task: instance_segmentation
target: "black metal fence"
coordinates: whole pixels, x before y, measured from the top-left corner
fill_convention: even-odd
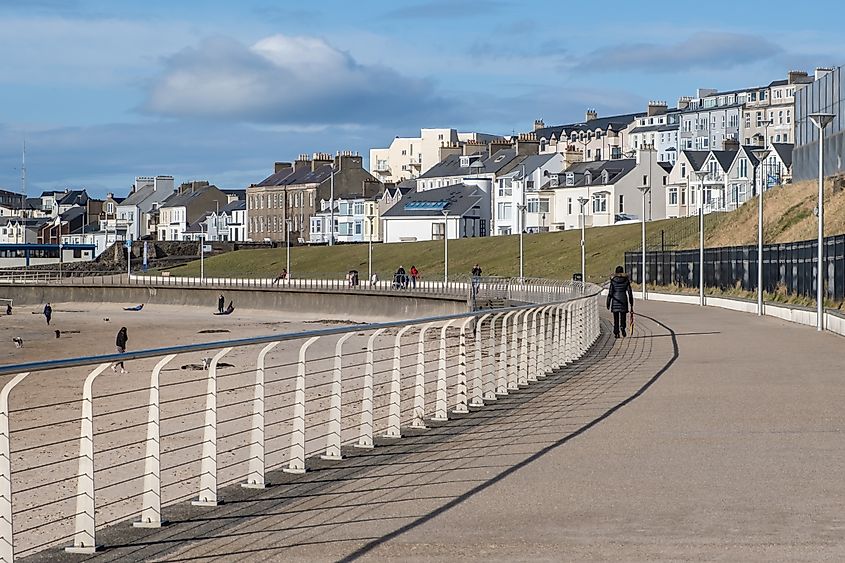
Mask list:
[[[763,245],[763,268],[764,290],[771,292],[782,286],[788,294],[815,297],[817,240]],[[704,286],[725,289],[737,287],[751,291],[757,289],[757,246],[704,248]],[[677,285],[691,287],[699,287],[699,249],[690,250],[648,251],[646,255],[647,282],[659,285]],[[834,300],[845,300],[845,234],[825,238],[824,245],[824,281],[826,298]],[[638,252],[625,252],[625,269],[638,284],[642,281],[642,254]]]

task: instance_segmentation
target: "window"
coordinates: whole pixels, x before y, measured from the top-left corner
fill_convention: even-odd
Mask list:
[[[681,178],[686,178],[686,165],[687,164],[683,163],[681,165]]]
[[[572,172],[567,172],[565,181],[567,186],[573,186],[574,184],[574,173]]]
[[[354,223],[354,234],[357,235],[361,235],[362,233],[362,224],[360,221]]]
[[[354,209],[353,214],[358,215],[363,215],[364,213],[364,202],[354,202],[353,209]]]
[[[500,197],[512,197],[512,178],[506,178],[499,181],[498,195]]]
[[[739,164],[738,177],[748,177],[748,161],[745,157],[739,160]]]
[[[497,215],[500,220],[512,220],[512,203],[508,202],[499,202],[497,206]]]
[[[540,199],[532,199],[527,201],[527,211],[530,213],[549,213],[549,198],[542,198]]]
[[[567,198],[567,214],[570,215],[572,214],[572,198]]]
[[[432,225],[432,240],[443,240],[445,235],[445,223],[439,222],[433,222]]]
[[[607,212],[607,199],[606,194],[595,194],[592,199],[593,205],[593,213],[603,213]]]
[[[620,194],[618,198],[619,199],[618,204],[618,212],[620,213],[624,213],[624,194]]]
[[[407,154],[407,150],[402,149],[401,154],[402,156],[406,156]]]
[[[678,189],[674,187],[668,189],[669,204],[672,205],[677,205],[678,203]]]
[[[642,185],[645,186],[649,185],[648,179],[648,175],[643,175],[642,180]]]
[[[684,189],[680,191],[680,205],[685,205],[686,203],[686,189]]]

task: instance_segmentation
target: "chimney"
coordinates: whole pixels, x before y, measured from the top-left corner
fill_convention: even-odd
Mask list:
[[[823,77],[832,72],[833,72],[833,68],[827,67],[817,67],[815,70],[815,80],[818,80]]]
[[[439,147],[438,152],[438,162],[444,161],[448,156],[455,155],[461,155],[463,151],[461,145],[457,143],[447,142],[443,142],[443,144]]]
[[[291,168],[292,166],[290,162],[278,162],[278,161],[274,163],[274,173],[278,173],[282,171],[287,168]]]
[[[682,111],[687,109],[689,106],[691,102],[691,97],[687,96],[683,96],[678,99],[677,105],[677,109]]]
[[[544,121],[541,119],[535,119],[534,121],[534,125],[533,130],[536,131],[545,127]]]
[[[347,150],[338,152],[334,160],[338,171],[341,171],[345,169],[363,169],[363,164],[362,157],[356,152]]]
[[[463,155],[467,156],[475,154],[482,152],[487,148],[487,144],[485,143],[473,140],[470,140],[463,143]]]
[[[310,157],[306,154],[300,154],[295,161],[293,166],[294,170],[299,170],[305,167],[310,167]]]
[[[594,109],[588,109],[586,112],[586,116],[585,121],[588,122],[595,120],[598,116],[597,111]]]
[[[738,139],[730,138],[724,139],[723,144],[723,150],[728,151],[734,152],[739,150],[740,145]]]
[[[535,134],[533,133],[523,133],[518,136],[515,146],[517,156],[530,156],[539,154],[539,149],[540,143]]]
[[[797,83],[802,82],[801,78],[805,79],[808,78],[808,73],[805,71],[792,70],[787,73],[788,80],[788,84],[793,84]]]
[[[511,147],[511,143],[503,138],[499,138],[492,141],[488,144],[488,154],[491,156],[498,151],[503,149],[507,149]]]
[[[667,102],[663,101],[652,101],[654,100],[648,102],[647,112],[647,116],[651,117],[652,116],[664,115],[667,111],[668,107]]]
[[[314,171],[320,167],[324,165],[329,165],[333,164],[334,160],[331,154],[327,153],[313,153],[311,163],[311,170]]]

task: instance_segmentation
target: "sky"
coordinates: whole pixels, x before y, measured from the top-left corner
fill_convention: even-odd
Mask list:
[[[93,195],[126,194],[135,176],[165,174],[182,181],[202,178],[224,188],[243,188],[271,174],[274,161],[290,161],[302,153],[355,150],[367,157],[369,148],[387,146],[395,136],[416,136],[422,127],[451,127],[497,134],[530,131],[536,118],[550,125],[584,120],[585,109],[594,107],[600,115],[643,111],[648,100],[666,100],[670,104],[702,87],[729,90],[785,78],[788,70],[845,65],[845,50],[838,17],[819,18],[815,15],[840,13],[839,2],[815,1],[798,11],[792,2],[709,2],[701,11],[684,2],[447,0],[284,2],[280,0],[144,0],[0,0],[0,188],[21,190],[21,149],[26,139],[27,193],[32,195],[48,189],[87,188]]]

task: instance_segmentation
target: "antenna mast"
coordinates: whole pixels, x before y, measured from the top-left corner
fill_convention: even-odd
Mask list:
[[[24,199],[22,212],[23,214],[23,218],[26,218],[27,195],[26,186],[26,162],[25,164],[26,147],[25,136],[23,142],[22,162],[21,173],[22,191]]]

